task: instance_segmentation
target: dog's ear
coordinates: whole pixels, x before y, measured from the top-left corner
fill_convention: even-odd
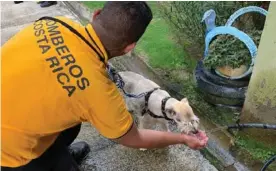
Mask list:
[[[188,99],[187,98],[183,98],[181,101],[181,102],[189,104]]]
[[[169,108],[165,109],[165,111],[166,113],[172,115],[170,116],[175,116],[176,114],[175,110],[172,108]]]

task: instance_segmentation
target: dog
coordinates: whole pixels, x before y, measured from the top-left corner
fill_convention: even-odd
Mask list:
[[[194,113],[186,97],[180,101],[170,96],[169,93],[164,90],[161,90],[159,85],[152,81],[136,73],[128,71],[118,73],[124,82],[124,91],[128,93],[137,95],[142,93],[147,92],[146,97],[134,98],[130,98],[126,97],[126,103],[129,111],[135,111],[139,116],[139,129],[150,129],[154,126],[159,125],[163,131],[170,131],[168,125],[169,125],[169,121],[173,120],[177,125],[177,127],[181,133],[190,134],[197,134],[199,127],[199,119]]]

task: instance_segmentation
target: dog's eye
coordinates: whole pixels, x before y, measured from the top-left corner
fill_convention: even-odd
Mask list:
[[[173,111],[172,110],[171,115],[175,116],[173,115],[176,115],[176,113],[177,112]]]
[[[180,122],[182,121],[178,118],[176,118],[176,121]]]

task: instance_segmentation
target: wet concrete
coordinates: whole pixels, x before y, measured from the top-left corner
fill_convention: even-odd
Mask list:
[[[84,124],[81,132],[79,136],[77,141],[84,140],[89,143],[91,148],[91,152],[85,161],[84,161],[82,166],[83,170],[118,170],[122,171],[135,170],[146,170],[150,171],[154,170],[167,171],[213,171],[218,170],[213,166],[201,155],[199,151],[195,151],[190,149],[183,145],[177,145],[162,149],[151,150],[145,151],[141,151],[136,149],[132,149],[122,146],[111,141],[106,139],[98,134],[96,130],[88,124]],[[91,133],[93,134],[91,137]]]

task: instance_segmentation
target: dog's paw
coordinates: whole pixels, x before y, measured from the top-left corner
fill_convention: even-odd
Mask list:
[[[148,149],[142,148],[138,149],[141,151],[146,151]]]

